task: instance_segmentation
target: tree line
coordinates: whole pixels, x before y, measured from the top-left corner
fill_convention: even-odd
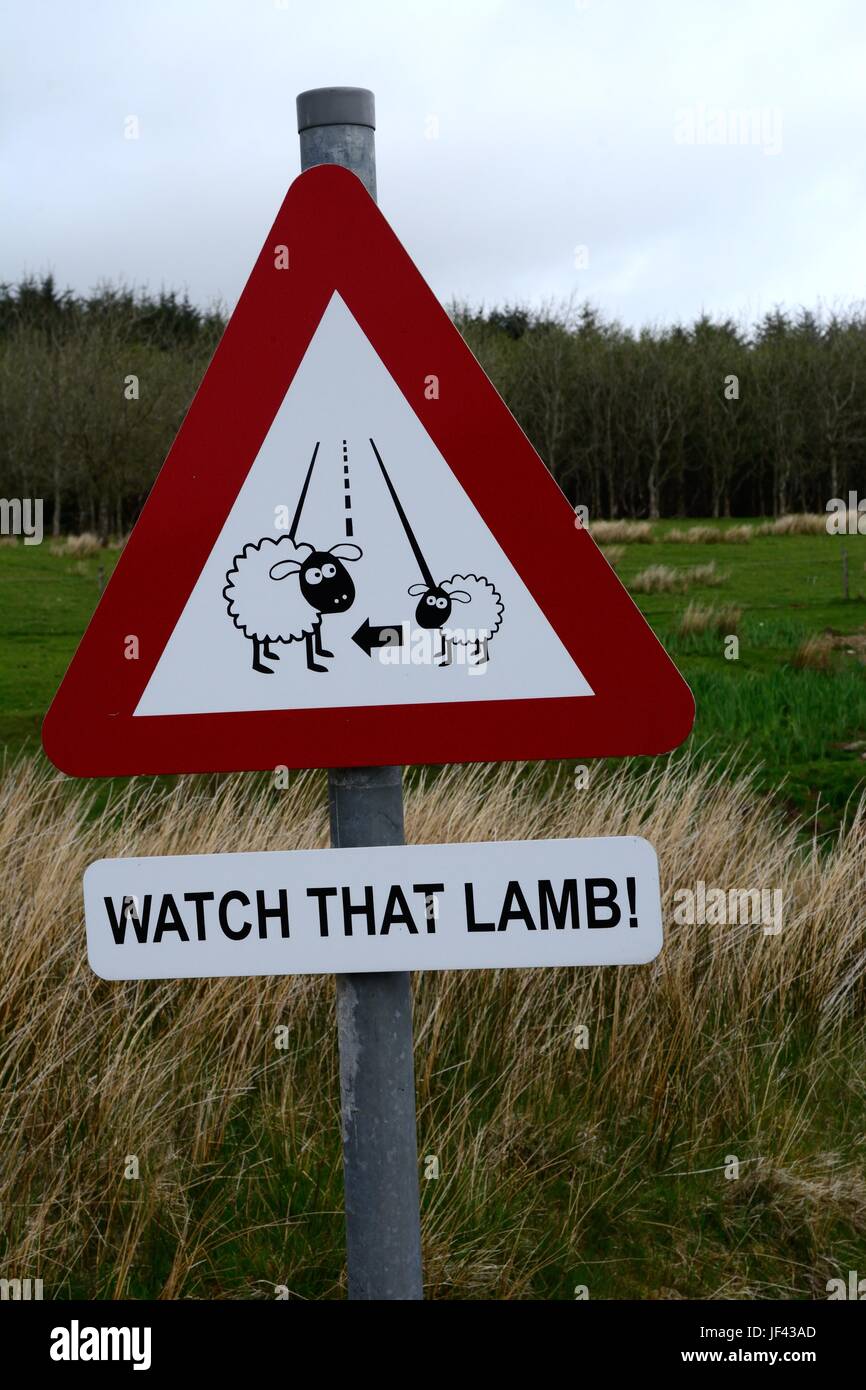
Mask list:
[[[103,537],[123,534],[136,518],[201,379],[226,323],[218,308],[204,313],[172,291],[153,296],[107,285],[84,297],[57,291],[52,276],[24,280],[18,286],[0,285],[0,496],[43,498],[52,533],[93,531]]]
[[[454,321],[573,505],[585,504],[593,517],[781,515],[789,511],[822,511],[828,500],[864,486],[863,449],[866,432],[866,311],[859,305],[831,312],[773,310],[752,326],[701,316],[691,324],[629,330],[587,304],[568,303],[531,310],[517,305],[485,310],[454,304]],[[0,496],[44,498],[51,530],[122,534],[138,514],[226,323],[219,306],[204,312],[173,292],[149,293],[104,285],[86,297],[58,291],[50,275],[0,287]]]

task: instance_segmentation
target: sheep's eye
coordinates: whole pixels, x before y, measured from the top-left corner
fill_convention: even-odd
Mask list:
[[[322,571],[318,568],[313,568],[305,572],[305,578],[306,582],[313,585],[317,585],[321,582],[323,575]]]
[[[428,595],[425,601],[428,606],[435,606],[436,600],[434,596]]]
[[[333,578],[336,574],[336,566],[331,563],[327,563],[322,566],[322,573],[325,578]]]
[[[436,607],[440,609],[445,609],[447,606],[447,599],[439,597],[441,598],[436,599]]]

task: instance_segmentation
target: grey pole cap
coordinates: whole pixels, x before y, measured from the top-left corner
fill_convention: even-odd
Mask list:
[[[375,104],[373,92],[366,89],[353,87],[323,87],[302,92],[296,99],[298,126],[299,133],[313,127],[332,125],[358,125],[375,129]]]

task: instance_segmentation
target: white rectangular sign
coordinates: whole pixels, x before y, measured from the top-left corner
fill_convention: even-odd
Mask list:
[[[662,933],[657,857],[651,844],[639,837],[593,838],[135,858],[96,861],[84,873],[84,892],[89,962],[97,975],[112,980],[647,963],[661,951]]]

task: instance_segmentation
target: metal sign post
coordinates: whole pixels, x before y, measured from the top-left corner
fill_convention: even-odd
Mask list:
[[[349,1299],[417,1300],[423,1298],[410,975],[406,972],[342,975],[336,976]],[[307,91],[296,97],[302,171],[319,164],[339,164],[352,170],[376,199],[374,93],[360,88],[323,88]],[[329,773],[331,841],[335,848],[404,844],[401,767],[339,768]]]

